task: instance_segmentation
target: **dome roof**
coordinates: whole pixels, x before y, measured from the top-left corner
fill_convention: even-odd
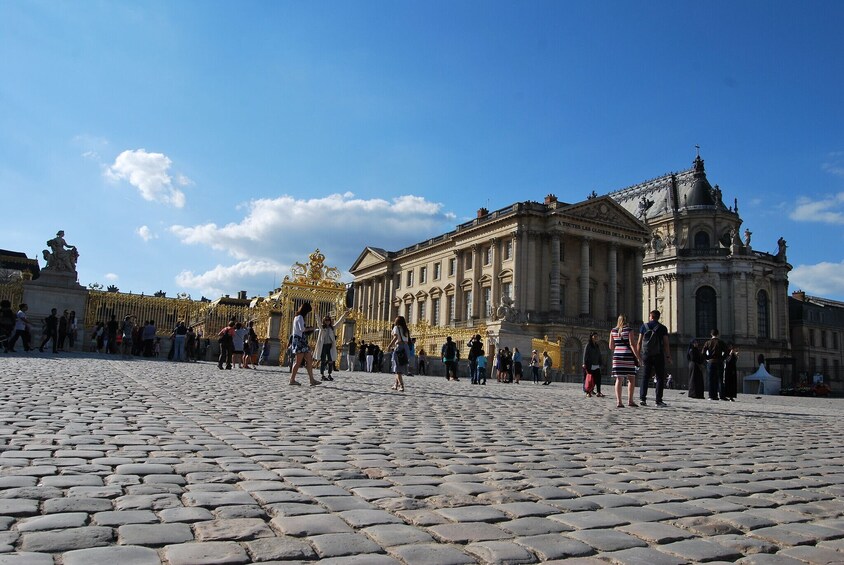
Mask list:
[[[716,206],[717,204],[713,196],[713,191],[712,187],[706,178],[703,160],[698,156],[694,162],[694,182],[692,187],[686,195],[685,202],[685,206]]]

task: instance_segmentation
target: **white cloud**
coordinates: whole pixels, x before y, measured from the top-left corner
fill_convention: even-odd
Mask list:
[[[169,230],[185,244],[205,246],[225,252],[240,262],[231,266],[219,266],[205,273],[182,272],[176,280],[185,288],[199,288],[210,296],[223,290],[230,294],[237,285],[231,278],[258,268],[263,276],[262,282],[251,287],[270,289],[269,273],[279,274],[279,280],[289,273],[289,266],[296,262],[306,262],[309,254],[318,247],[326,257],[326,266],[339,268],[344,274],[367,245],[397,250],[453,228],[454,215],[443,211],[443,205],[412,195],[399,196],[390,201],[382,199],[361,199],[348,192],[319,198],[301,199],[286,195],[276,198],[254,200],[245,205],[243,220],[222,226],[212,223],[189,226],[174,225]]]
[[[113,164],[105,170],[105,176],[112,181],[125,180],[138,189],[142,197],[146,200],[172,205],[178,208],[184,207],[185,201],[185,194],[180,190],[174,187],[173,179],[168,172],[173,162],[163,153],[149,153],[144,149],[122,151],[118,156]],[[181,186],[188,186],[192,181],[183,175],[178,174],[176,182]]]
[[[151,229],[148,226],[144,225],[137,229],[138,235],[145,241],[149,241],[150,239],[154,239],[158,237],[157,235],[153,233]]]
[[[265,288],[268,292],[271,288],[273,278],[278,285],[284,274],[289,272],[289,267],[270,260],[245,260],[229,266],[218,265],[214,268],[204,273],[196,274],[191,271],[183,271],[176,276],[176,283],[184,288],[197,289],[204,295],[216,297],[227,293],[232,294],[241,289],[250,288]]]
[[[828,160],[821,164],[821,169],[824,171],[836,176],[844,177],[844,152],[832,152],[827,155]]]
[[[815,222],[833,224],[844,224],[844,192],[843,192],[817,200],[813,200],[808,197],[802,197],[798,199],[795,207],[789,216],[792,220],[798,221]]]
[[[328,256],[344,265],[350,265],[366,245],[398,249],[434,233],[442,231],[444,222],[451,221],[454,217],[442,212],[442,204],[430,202],[420,197],[410,195],[397,197],[391,202],[381,199],[362,200],[348,193],[304,200],[285,195],[274,199],[260,199],[249,202],[246,216],[239,222],[221,226],[211,223],[191,227],[176,225],[169,228],[183,243],[203,245],[226,252],[237,259],[256,258],[280,258],[291,263],[298,260],[318,246]]]
[[[822,297],[831,296],[844,296],[844,261],[839,263],[823,262],[812,265],[799,265],[792,270],[789,275],[789,285],[794,289],[801,289],[809,294]]]
[[[104,278],[108,281],[113,282],[117,281],[119,278],[118,274],[112,273],[107,273]]]

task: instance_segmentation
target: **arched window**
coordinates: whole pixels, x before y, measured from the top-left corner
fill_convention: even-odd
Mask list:
[[[705,337],[709,336],[712,329],[717,327],[717,300],[715,291],[712,287],[704,286],[697,290],[695,297],[696,329],[696,335],[699,337]]]
[[[708,233],[704,231],[698,231],[694,237],[694,249],[710,249],[710,238]]]
[[[768,293],[764,290],[760,290],[757,296],[757,333],[759,338],[770,338],[769,327],[770,327],[769,304]]]

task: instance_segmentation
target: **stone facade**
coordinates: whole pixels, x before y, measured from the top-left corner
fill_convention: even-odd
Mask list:
[[[736,200],[728,207],[718,186],[712,187],[707,179],[703,160],[698,156],[689,170],[666,175],[610,194],[612,198],[647,224],[651,234],[646,246],[643,267],[643,316],[652,309],[661,310],[663,322],[670,330],[676,375],[681,383],[686,383],[686,351],[692,339],[708,339],[711,328],[718,328],[724,341],[738,344],[740,348],[739,371],[754,369],[758,354],[778,358],[789,356],[788,273],[792,267],[787,263],[785,241],[780,239],[776,253],[755,251],[751,244],[752,233],[746,229],[740,236],[741,221]]]
[[[562,372],[579,372],[579,356],[591,330],[599,330],[604,343],[619,312],[636,313],[641,311],[642,249],[649,237],[646,226],[609,197],[593,198],[574,204],[564,204],[551,194],[542,202],[521,202],[493,212],[481,208],[476,219],[457,226],[455,230],[394,252],[368,246],[349,269],[354,279],[354,304],[370,319],[391,320],[397,315],[404,315],[410,324],[422,322],[439,326],[470,327],[485,324],[493,343],[529,352],[532,338],[559,340],[571,354]]]
[[[795,370],[798,375],[797,382],[805,378],[811,383],[811,377],[816,373],[823,375],[825,383],[838,393],[844,392],[844,379],[841,371],[844,355],[842,348],[842,336],[844,336],[844,303],[827,299],[807,295],[801,291],[795,291],[788,300],[792,352],[795,362]]]

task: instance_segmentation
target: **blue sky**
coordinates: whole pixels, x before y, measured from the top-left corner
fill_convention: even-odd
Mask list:
[[[755,250],[775,252],[778,237],[787,239],[792,289],[844,301],[844,147],[842,2],[522,2],[474,1],[242,2],[41,2],[0,0],[0,185],[7,218],[0,225],[0,247],[38,256],[59,228],[79,250],[79,282],[117,285],[123,291],[215,297],[246,289],[250,295],[265,294],[317,247],[344,273],[367,244],[394,250],[449,230],[484,206],[491,210],[554,193],[565,202],[581,201],[593,190],[601,194],[691,166],[698,144],[711,182],[720,185],[727,203],[736,198]]]

